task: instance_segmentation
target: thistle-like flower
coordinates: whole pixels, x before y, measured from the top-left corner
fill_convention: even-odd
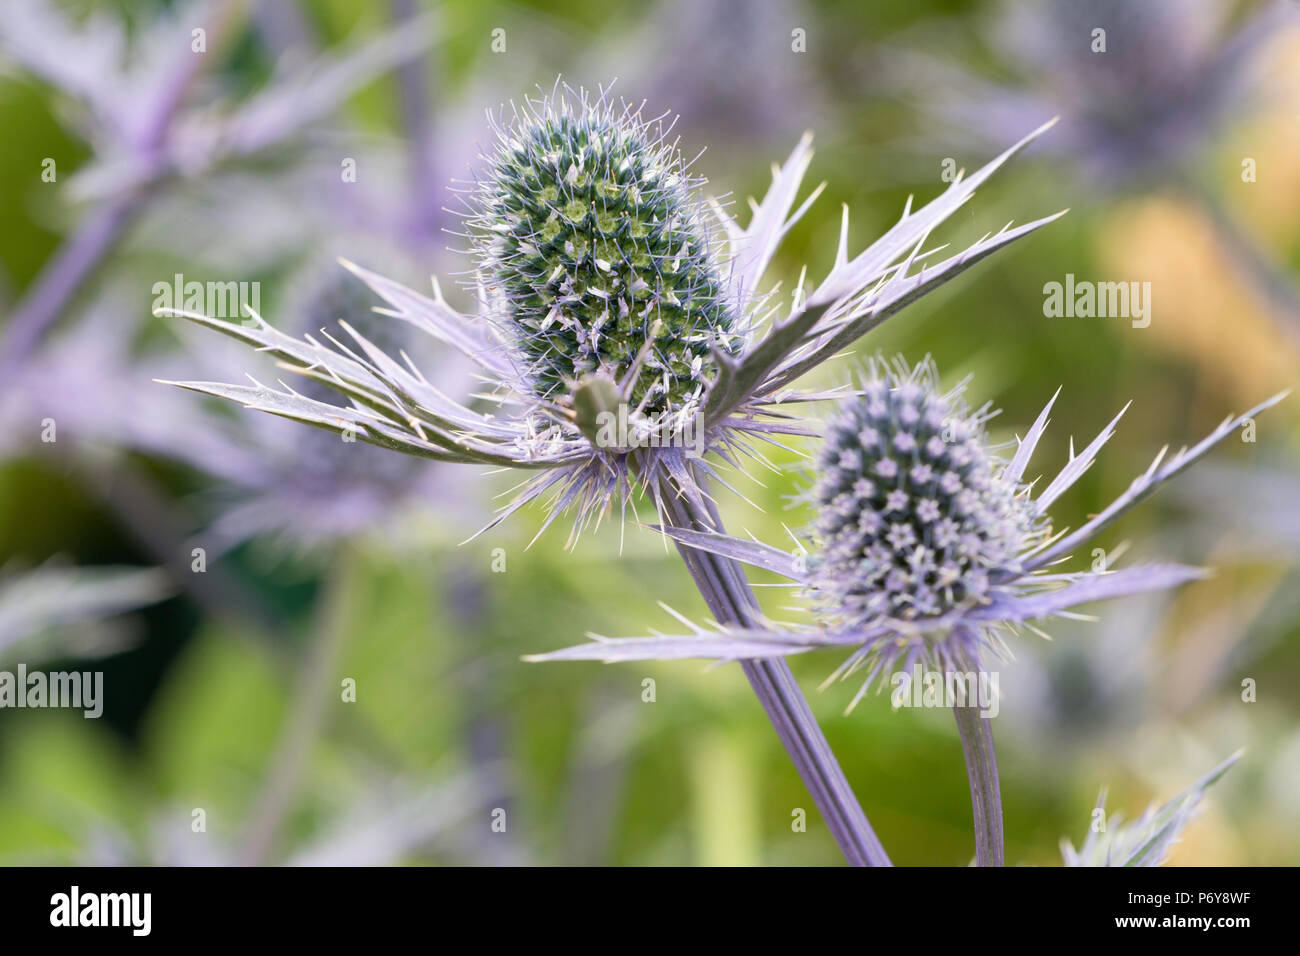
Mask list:
[[[679,153],[656,122],[646,123],[625,107],[618,112],[604,104],[595,109],[537,111],[515,127],[498,129],[499,146],[472,196],[474,210],[468,219],[489,311],[524,359],[530,391],[541,401],[562,402],[571,385],[595,374],[620,385],[639,421],[653,428],[667,420],[690,421],[717,369],[712,356],[715,347],[734,354],[733,309],[725,290],[714,237],[707,232],[706,213]]]
[[[1005,468],[988,450],[983,432],[988,406],[973,414],[962,403],[960,388],[940,394],[934,364],[926,362],[911,370],[901,364],[868,382],[857,400],[848,403],[830,423],[818,459],[818,476],[811,495],[816,512],[817,556],[810,563],[810,584],[826,610],[859,627],[890,620],[895,630],[905,631],[914,623],[985,604],[999,574],[1012,567],[1040,522],[1016,483],[998,479]]]
[[[811,155],[810,137],[800,142],[743,228],[718,203],[706,203],[663,124],[603,93],[597,97],[558,89],[496,121],[497,143],[479,180],[465,189],[466,229],[475,257],[476,316],[461,315],[448,304],[435,280],[431,299],[355,265],[347,264],[389,306],[383,310],[471,356],[487,381],[486,398],[461,400],[425,377],[411,360],[398,362],[353,328],[351,346],[284,335],[253,315],[253,325],[238,326],[191,313],[178,313],[271,353],[289,368],[341,393],[353,403],[344,410],[289,389],[196,382],[176,384],[429,459],[539,470],[496,521],[541,495],[554,495],[544,527],[569,507],[576,507],[575,534],[616,499],[625,505],[640,484],[661,503],[666,492],[700,498],[697,482],[713,469],[699,458],[711,450],[728,462],[775,434],[805,434],[806,426],[776,406],[811,398],[790,391],[796,380],[916,299],[1055,216],[984,237],[962,252],[914,270],[938,250],[923,250],[928,235],[1040,129],[918,211],[907,207],[901,220],[865,252],[849,257],[846,216],[834,267],[814,291],[800,284],[784,317],[763,278],[782,238],[817,195],[794,204]]]
[[[833,645],[856,648],[833,676],[845,677],[866,667],[867,676],[851,707],[879,680],[918,664],[940,671],[964,671],[980,666],[983,653],[1005,654],[1003,635],[1035,620],[1067,614],[1075,605],[1175,586],[1203,575],[1199,569],[1175,564],[1154,564],[1118,569],[1060,572],[1048,570],[1283,395],[1275,396],[1240,417],[1228,419],[1202,442],[1167,459],[1164,451],[1124,494],[1076,530],[1052,533],[1047,511],[1086,470],[1114,431],[1119,415],[1035,497],[1023,474],[1046,427],[1054,396],[1009,459],[1000,458],[984,434],[984,423],[994,414],[987,405],[972,413],[961,400],[964,385],[941,393],[935,368],[928,360],[913,369],[900,361],[873,363],[870,379],[829,424],[809,496],[817,511],[811,551],[791,554],[765,544],[706,532],[668,527],[663,531],[684,545],[776,572],[804,587],[823,616],[822,627],[725,627],[716,633],[693,627],[693,634],[599,640],[531,658],[621,660],[680,658],[741,659],[787,655]]]
[[[619,500],[624,512],[638,486],[649,489],[660,515],[682,527],[721,527],[703,486],[714,472],[706,452],[730,463],[776,434],[806,434],[806,426],[779,406],[816,397],[792,392],[793,383],[911,302],[1053,217],[985,236],[959,254],[928,264],[937,250],[923,248],[931,230],[968,200],[976,188],[1043,127],[914,213],[909,202],[900,221],[866,251],[849,258],[845,216],[835,264],[815,291],[800,283],[783,318],[764,276],[782,238],[817,195],[794,205],[811,153],[809,136],[800,142],[744,228],[717,203],[706,204],[661,126],[632,107],[558,88],[550,97],[527,103],[497,125],[498,143],[479,182],[467,191],[467,232],[476,253],[477,316],[470,318],[451,309],[434,280],[432,299],[356,266],[350,266],[398,317],[465,353],[479,365],[488,393],[460,401],[404,355],[401,363],[349,326],[353,347],[285,336],[254,315],[251,329],[191,313],[177,313],[267,351],[289,368],[346,396],[351,408],[320,402],[295,390],[198,382],[175,384],[432,460],[524,468],[539,471],[488,527],[547,492],[553,496],[542,530],[572,506],[577,512],[573,535]],[[747,661],[742,665],[843,851],[855,865],[889,863],[783,662]],[[740,624],[754,603],[737,568],[713,568],[687,558],[697,585],[718,614],[731,610]]]

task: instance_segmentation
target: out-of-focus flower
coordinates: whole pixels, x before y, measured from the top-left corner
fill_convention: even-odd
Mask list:
[[[1061,134],[1041,148],[1064,162],[1082,168],[1094,186],[1108,191],[1152,176],[1166,182],[1172,170],[1185,169],[1196,152],[1231,114],[1239,112],[1259,66],[1254,54],[1281,29],[1296,25],[1294,9],[1281,2],[1257,7],[1239,24],[1228,26],[1231,5],[1213,0],[1094,0],[1088,3],[1050,0],[1039,4],[1002,3],[980,34],[1016,79],[1003,83],[946,59],[910,51],[889,59],[906,88],[917,94],[918,105],[945,121],[943,126],[967,144],[995,142],[1030,118],[1052,113],[1062,116]]]
[[[818,512],[812,554],[790,554],[757,542],[672,527],[663,530],[682,544],[775,572],[806,587],[828,617],[823,627],[724,628],[685,635],[598,640],[530,659],[632,660],[685,658],[740,659],[794,654],[832,645],[857,648],[833,675],[844,678],[864,667],[869,671],[854,704],[878,678],[921,664],[938,671],[965,672],[980,665],[983,651],[1003,652],[1002,634],[1033,620],[1066,615],[1076,605],[1178,585],[1201,576],[1199,569],[1171,564],[1073,572],[1048,571],[1262,410],[1283,398],[1278,394],[1242,416],[1228,420],[1196,446],[1165,460],[1165,451],[1110,505],[1073,532],[1050,533],[1047,510],[1090,466],[1115,429],[1119,415],[1035,497],[1023,478],[1030,458],[1046,427],[1054,396],[1007,462],[997,459],[982,436],[989,406],[972,415],[961,401],[962,387],[941,394],[935,369],[928,361],[911,370],[900,361],[891,367],[877,362],[873,377],[830,424],[811,495]]]
[[[821,100],[814,58],[796,51],[798,31],[803,31],[803,45],[820,43],[821,37],[807,37],[816,20],[801,0],[665,0],[629,31],[620,31],[607,42],[592,44],[591,63],[584,67],[583,76],[619,76],[619,83],[682,117],[677,129],[686,133],[686,142],[712,136],[710,149],[733,150],[799,135],[805,128],[816,127]],[[1041,121],[1041,116],[1031,120],[1024,128]]]
[[[126,26],[96,15],[80,25],[43,0],[18,0],[0,23],[0,61],[14,62],[53,85],[81,106],[81,120],[95,155],[66,184],[71,195],[99,201],[33,281],[11,313],[0,344],[0,377],[9,377],[30,356],[85,283],[140,218],[165,183],[206,173],[217,165],[266,155],[330,113],[352,92],[396,64],[421,52],[429,41],[427,24],[406,25],[345,53],[290,67],[238,104],[193,94],[242,15],[241,0],[212,0],[185,6],[131,35]]]
[[[353,401],[345,413],[292,390],[198,382],[176,384],[429,459],[540,470],[497,520],[548,491],[555,495],[547,522],[576,505],[575,533],[638,485],[651,489],[658,504],[669,487],[701,501],[697,480],[714,470],[699,457],[710,450],[728,459],[777,433],[805,433],[804,427],[777,407],[800,399],[789,386],[900,309],[1055,216],[985,237],[958,254],[911,273],[930,231],[970,198],[974,190],[1036,132],[917,212],[910,209],[875,245],[849,259],[846,220],[834,267],[816,290],[797,289],[789,313],[758,334],[767,317],[780,309],[760,283],[782,237],[813,199],[793,207],[811,152],[807,137],[798,145],[745,229],[717,206],[704,206],[684,164],[656,124],[607,97],[572,96],[567,90],[522,107],[498,132],[498,144],[477,187],[467,226],[477,248],[479,315],[470,318],[451,309],[435,283],[432,300],[358,266],[351,267],[400,317],[476,360],[503,413],[485,413],[455,399],[412,364],[397,362],[353,329],[354,350],[286,336],[257,318],[250,328],[187,312],[176,313],[254,345]]]
[[[378,773],[371,767],[364,785],[344,786],[342,794],[335,790],[315,832],[295,842],[279,861],[288,866],[395,866],[421,859],[470,865],[495,864],[484,839],[466,835],[465,822],[488,806],[488,791],[481,774],[471,773],[423,778]],[[78,850],[70,861],[51,854],[37,857],[7,858],[9,863],[37,865],[65,862],[93,866],[238,866],[239,854],[236,835],[217,827],[201,841],[194,841],[190,808],[153,807],[141,828],[126,828],[117,820],[86,810],[75,823],[62,816],[54,824]],[[523,864],[527,859],[515,858],[508,863]]]
[[[1177,796],[1160,807],[1153,804],[1137,819],[1126,823],[1119,814],[1104,815],[1106,791],[1102,789],[1095,813],[1101,812],[1100,826],[1092,826],[1082,846],[1076,850],[1068,839],[1062,838],[1061,850],[1065,865],[1071,867],[1156,867],[1164,863],[1173,847],[1200,810],[1207,789],[1225,774],[1241,756],[1240,750],[1218,765]]]
[[[1043,147],[1058,166],[1076,171],[1073,180],[1103,196],[1154,186],[1180,189],[1207,216],[1242,277],[1251,283],[1293,331],[1300,320],[1300,294],[1291,275],[1241,227],[1197,171],[1207,142],[1264,90],[1261,51],[1265,43],[1300,28],[1296,4],[1277,2],[1257,6],[1230,25],[1231,5],[1214,0],[1095,0],[1089,3],[1049,0],[1036,5],[1005,3],[981,34],[1015,79],[1003,82],[960,65],[958,60],[910,51],[882,54],[891,67],[884,72],[927,113],[942,121],[933,125],[953,137],[942,149],[994,141],[1029,117],[1049,112],[1062,116],[1062,134]]]
[[[193,336],[183,335],[179,347],[139,354],[131,346],[143,309],[133,313],[115,288],[78,324],[50,339],[0,395],[0,449],[11,455],[46,451],[97,456],[133,451],[182,464],[218,481],[216,489],[194,502],[206,516],[203,543],[211,556],[259,536],[296,550],[317,547],[358,534],[383,533],[395,544],[412,515],[432,511],[464,534],[472,529],[473,515],[487,516],[471,486],[477,476],[457,469],[430,468],[408,458],[266,416],[228,416],[199,398],[154,407],[157,380],[199,367],[216,376],[236,376],[247,368],[247,353],[237,345],[220,341],[193,342]],[[303,268],[286,293],[286,312],[303,335],[317,333],[341,321],[369,333],[404,330],[369,313],[373,302],[365,287],[335,267],[324,271],[318,262]],[[467,364],[456,355],[430,348],[417,353],[448,382],[467,389],[472,385]],[[45,422],[57,428],[55,444],[38,444]],[[390,333],[390,342],[412,348],[425,342],[408,343]]]
[[[223,101],[199,79],[243,20],[243,0],[194,0],[132,27],[114,16],[95,12],[77,23],[47,0],[14,0],[0,26],[0,57],[49,83],[78,106],[74,119],[95,151],[95,160],[72,180],[74,193],[84,198],[106,195],[169,175],[193,176],[230,161],[249,157],[284,143],[333,112],[350,93],[405,60],[420,54],[430,41],[429,23],[418,23],[368,40],[343,53],[326,55],[311,61],[284,60],[270,82],[240,102]]]

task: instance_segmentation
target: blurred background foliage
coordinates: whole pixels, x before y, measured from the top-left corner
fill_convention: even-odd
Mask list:
[[[455,304],[469,299],[447,276],[463,269],[443,188],[488,137],[482,111],[556,80],[594,87],[615,78],[623,96],[680,113],[681,146],[718,194],[756,195],[805,128],[818,137],[811,177],[829,185],[782,250],[785,282],[828,269],[846,203],[855,248],[892,222],[910,193],[926,199],[941,190],[945,158],[970,170],[995,150],[957,134],[933,109],[947,79],[915,85],[896,57],[913,50],[1016,87],[999,40],[1001,4],[928,1],[425,3],[268,0],[246,5],[232,40],[209,52],[207,80],[219,95],[241,96],[269,81],[276,61],[376,35],[409,6],[432,16],[432,43],[420,62],[435,197],[416,193],[398,79],[389,71],[348,95],[324,124],[270,155],[167,186],[61,318],[54,342],[102,310],[125,358],[86,348],[62,388],[78,393],[53,445],[37,441],[46,395],[12,372],[0,387],[22,411],[0,419],[0,574],[17,574],[53,559],[76,565],[172,565],[174,596],[112,621],[118,634],[94,656],[41,634],[0,651],[5,666],[104,670],[107,702],[101,721],[57,710],[0,711],[0,860],[7,862],[347,862],[651,864],[823,864],[839,855],[736,666],[708,670],[694,662],[624,666],[523,664],[519,656],[572,644],[587,631],[620,636],[673,625],[657,601],[698,619],[705,611],[680,563],[652,533],[610,522],[569,551],[559,527],[528,547],[545,515],[537,508],[466,544],[511,476],[435,473],[400,512],[378,508],[345,532],[305,537],[272,522],[213,544],[233,484],[165,443],[199,441],[196,422],[228,422],[212,409],[149,444],[127,441],[122,428],[81,426],[77,406],[143,429],[189,397],[154,383],[147,357],[176,351],[179,331],[149,315],[153,282],[186,278],[261,281],[263,313],[281,328],[298,263],[346,254],[383,273],[439,272]],[[1059,386],[1063,393],[1036,465],[1047,473],[1131,400],[1134,404],[1096,466],[1055,509],[1076,524],[1122,490],[1161,447],[1197,439],[1228,415],[1297,380],[1298,314],[1251,283],[1208,209],[1177,186],[1191,175],[1266,258],[1295,277],[1300,262],[1300,38],[1276,29],[1249,53],[1259,88],[1239,92],[1176,169],[1159,166],[1123,189],[1098,188],[1064,156],[1035,148],[981,191],[939,238],[957,241],[1070,206],[1071,214],[907,310],[860,348],[936,359],[947,380],[973,374],[972,397],[1000,405],[999,434],[1021,433]],[[1000,746],[1009,861],[1056,866],[1060,836],[1082,840],[1100,786],[1129,818],[1176,791],[1240,746],[1248,749],[1172,857],[1175,864],[1293,864],[1300,860],[1300,654],[1295,557],[1300,545],[1300,407],[1293,398],[1259,422],[1256,443],[1232,441],[1113,530],[1106,548],[1215,565],[1217,576],[1169,596],[1114,603],[1095,621],[1056,625],[1051,644],[1026,634],[1001,672]],[[881,695],[844,714],[855,687],[816,688],[837,660],[813,655],[792,662],[873,824],[897,864],[966,865],[972,854],[970,807],[958,741],[948,713],[892,709]],[[90,207],[63,188],[96,155],[72,125],[61,91],[15,67],[0,75],[0,304],[8,311]],[[778,545],[804,524],[796,453],[781,453],[722,498],[729,524]],[[1043,316],[1043,285],[1069,273],[1081,279],[1152,282],[1152,325]],[[341,156],[360,156],[358,186],[392,198],[389,211],[427,210],[423,231],[334,221],[335,192],[283,186],[337,179]],[[65,5],[143,25],[170,5],[106,0]],[[349,445],[352,469],[389,467],[385,450]],[[1072,80],[1050,59],[1027,94]],[[762,594],[774,616],[798,617],[787,591]],[[212,549],[204,585],[188,570],[192,547]],[[1228,4],[1233,29],[1263,8]],[[58,182],[40,180],[44,158],[57,159]],[[1256,160],[1257,182],[1242,182],[1242,158]],[[808,811],[807,833],[791,829],[797,808]],[[794,29],[806,30],[806,52],[791,51]],[[340,699],[343,680],[355,680],[355,703]],[[1242,702],[1245,678],[1257,682],[1257,700]],[[373,253],[375,234],[402,253]],[[328,455],[304,440],[293,454]]]

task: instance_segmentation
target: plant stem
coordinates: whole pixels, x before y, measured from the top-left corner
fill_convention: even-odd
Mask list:
[[[889,859],[872,829],[785,660],[741,660],[742,668],[846,859],[854,866],[890,866]],[[757,602],[738,562],[677,544],[678,550],[716,620],[721,624],[745,627],[756,623]],[[659,489],[661,517],[666,524],[687,529],[722,532],[721,519],[711,504],[694,502],[672,481],[664,479]]]
[[[303,650],[303,661],[285,719],[252,814],[252,822],[239,850],[238,864],[250,866],[263,866],[275,849],[281,827],[296,795],[312,748],[328,715],[328,706],[338,689],[338,672],[348,632],[348,617],[355,595],[360,559],[353,549],[344,547],[336,557],[314,630]]]
[[[1293,336],[1300,335],[1300,290],[1286,268],[1260,246],[1258,242],[1247,235],[1234,216],[1225,209],[1221,201],[1207,188],[1200,186],[1190,186],[1191,196],[1208,215],[1219,239],[1243,276],[1273,309],[1283,318],[1287,331]]]
[[[976,862],[978,866],[1005,866],[1003,826],[999,779],[990,718],[982,717],[974,704],[957,703],[953,707],[968,774],[974,822],[976,850]]]
[[[434,146],[433,112],[428,89],[428,68],[433,63],[431,54],[422,58],[411,58],[395,69],[400,97],[399,104],[408,146],[408,194],[410,206],[410,227],[419,241],[427,245],[438,233],[442,188],[438,179]],[[416,0],[390,0],[391,17],[395,25],[404,25],[416,21],[418,12]]]
[[[0,350],[0,379],[8,379],[36,348],[47,330],[65,310],[75,295],[93,275],[124,233],[136,220],[144,207],[148,190],[137,188],[112,197],[90,215],[73,236],[60,247],[11,314]]]

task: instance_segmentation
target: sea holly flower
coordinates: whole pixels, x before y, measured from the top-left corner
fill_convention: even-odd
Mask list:
[[[717,375],[712,350],[734,355],[736,311],[725,293],[720,261],[694,181],[660,125],[642,123],[628,108],[570,110],[563,100],[559,109],[527,114],[518,128],[498,128],[498,148],[471,197],[473,211],[467,220],[487,298],[487,311],[522,358],[530,392],[542,401],[559,401],[570,384],[595,374],[618,384],[637,415],[651,428],[693,418],[708,382]]]
[[[1119,814],[1105,815],[1106,790],[1101,791],[1094,815],[1100,814],[1102,827],[1090,826],[1088,836],[1077,850],[1068,839],[1061,839],[1061,850],[1065,866],[1073,867],[1153,867],[1162,865],[1186,828],[1200,811],[1206,791],[1236,763],[1243,752],[1238,751],[1211,770],[1174,798],[1159,807],[1153,804],[1136,820],[1125,822]]]
[[[1037,494],[1023,476],[1048,422],[1055,395],[1008,459],[988,443],[983,426],[994,413],[988,404],[972,412],[962,399],[966,383],[941,392],[935,367],[928,359],[915,367],[876,360],[864,385],[827,424],[808,496],[816,512],[811,548],[789,553],[769,545],[710,532],[668,527],[663,530],[683,545],[772,571],[803,587],[824,620],[815,628],[765,626],[678,635],[600,640],[532,658],[622,660],[677,658],[730,659],[781,656],[834,646],[855,648],[833,677],[842,678],[866,669],[865,679],[850,708],[877,682],[919,663],[934,670],[962,671],[983,665],[984,654],[1005,655],[1005,635],[1036,620],[1067,615],[1075,605],[1174,586],[1201,576],[1200,569],[1170,563],[1074,572],[1053,570],[1070,554],[1283,395],[1278,395],[1222,425],[1195,446],[1168,457],[1164,450],[1121,496],[1079,528],[1052,533],[1048,509],[1092,464],[1123,414],[1123,410]]]
[[[908,205],[900,221],[864,252],[848,256],[846,213],[835,264],[815,291],[798,293],[783,316],[762,283],[780,242],[820,191],[794,206],[811,156],[810,136],[800,141],[744,228],[716,203],[707,204],[660,124],[603,94],[596,98],[563,90],[523,106],[497,124],[498,148],[485,158],[487,171],[467,194],[466,230],[474,246],[478,313],[466,316],[452,308],[435,279],[431,298],[352,263],[344,263],[386,303],[385,311],[465,353],[479,365],[494,411],[449,394],[410,363],[393,358],[353,329],[349,345],[326,346],[310,336],[293,339],[256,316],[241,326],[178,310],[174,313],[247,342],[352,401],[344,411],[288,388],[196,382],[177,384],[428,459],[523,468],[539,472],[496,520],[544,494],[554,495],[546,522],[576,507],[575,534],[614,500],[626,504],[634,487],[643,486],[658,498],[667,481],[699,500],[697,482],[715,470],[690,452],[713,451],[727,461],[773,435],[806,433],[804,426],[779,407],[816,397],[791,391],[793,383],[913,301],[1055,216],[986,236],[960,253],[926,265],[938,250],[922,250],[930,231],[968,200],[998,167],[1047,127],[1041,128],[918,211]],[[626,414],[630,427],[612,446],[598,438],[597,415]]]
[[[486,386],[476,398],[457,398],[404,355],[400,362],[352,327],[349,345],[286,336],[255,315],[242,327],[187,311],[174,313],[241,339],[352,402],[346,409],[288,388],[196,382],[174,384],[435,461],[514,467],[538,472],[495,520],[546,494],[552,495],[542,530],[568,509],[577,511],[570,540],[617,501],[624,511],[638,488],[648,490],[666,523],[697,530],[722,528],[706,484],[717,472],[705,452],[731,464],[774,436],[806,433],[806,427],[783,407],[818,397],[793,391],[793,383],[910,303],[1055,216],[986,236],[956,255],[933,261],[939,249],[924,249],[929,234],[1041,128],[917,211],[908,204],[900,221],[865,251],[849,257],[845,214],[835,263],[818,288],[799,286],[784,312],[764,279],[779,243],[820,191],[795,204],[811,155],[811,138],[801,140],[744,227],[716,202],[706,202],[662,123],[603,93],[595,97],[558,89],[526,104],[496,121],[497,143],[467,194],[466,232],[475,253],[476,315],[454,311],[435,280],[430,298],[356,265],[347,264],[387,305],[385,311],[463,352],[478,364]],[[742,666],[850,863],[889,864],[785,662],[745,661]],[[681,550],[688,568],[716,616],[738,625],[749,624],[758,606],[738,566]]]
[[[773,571],[805,587],[825,616],[820,628],[775,626],[755,612],[746,625],[719,618],[716,632],[691,625],[693,634],[596,640],[529,660],[753,659],[778,657],[830,646],[854,648],[830,680],[867,669],[851,707],[873,686],[917,666],[946,675],[982,672],[984,653],[1005,654],[1003,634],[1095,601],[1175,586],[1201,576],[1201,570],[1171,563],[1079,572],[1048,570],[1281,396],[1275,396],[1239,418],[1229,419],[1199,444],[1166,460],[1163,451],[1125,493],[1075,531],[1050,532],[1048,507],[1089,468],[1117,425],[1119,415],[1079,454],[1075,455],[1037,497],[1023,479],[1030,458],[1047,425],[1053,397],[1008,461],[1001,460],[982,434],[989,406],[972,413],[961,400],[963,385],[944,394],[929,360],[912,370],[900,360],[890,366],[877,360],[865,385],[828,424],[810,496],[818,511],[811,554],[791,554],[761,543],[730,537],[713,529],[666,524],[663,530],[685,548]],[[975,821],[976,861],[984,867],[1003,864],[1001,794],[990,723],[967,701],[953,704],[967,766]]]

